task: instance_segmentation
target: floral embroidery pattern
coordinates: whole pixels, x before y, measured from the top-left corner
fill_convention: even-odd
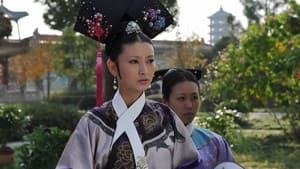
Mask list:
[[[161,120],[161,119],[157,114],[153,112],[148,112],[150,113],[145,113],[141,115],[141,119],[143,127],[145,128],[145,132],[148,134],[152,132],[153,132],[154,129],[160,126]]]
[[[148,169],[148,165],[147,162],[146,157],[139,157],[137,160],[137,164],[136,169]]]
[[[103,121],[96,118],[92,115],[90,114],[85,115],[93,122],[99,126],[100,126],[103,131],[107,134],[111,136],[113,136],[114,132],[112,128],[107,127]]]
[[[160,30],[164,28],[165,28],[166,24],[165,21],[165,17],[161,16],[160,17],[161,11],[160,9],[156,9],[156,10],[152,8],[149,9],[144,11],[143,10],[144,18],[143,16],[144,21],[148,22],[149,26],[150,27],[154,29],[155,30]]]
[[[86,21],[88,28],[87,32],[91,37],[96,36],[98,40],[99,41],[100,41],[102,36],[107,36],[109,29],[112,26],[110,25],[106,28],[100,23],[103,23],[103,19],[104,17],[101,13],[97,12],[92,18],[93,19],[86,19]]]
[[[134,165],[134,160],[133,153],[131,149],[130,143],[127,140],[119,145],[118,146],[117,155],[117,159],[118,159],[115,163],[114,168],[116,169],[123,168],[134,168],[135,164]]]

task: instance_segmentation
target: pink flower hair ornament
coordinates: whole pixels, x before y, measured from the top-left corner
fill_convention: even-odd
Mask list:
[[[103,23],[102,25],[104,19],[103,15],[101,13],[97,12],[92,18],[93,19],[86,19],[86,23],[88,27],[87,33],[92,37],[94,36],[97,37],[98,41],[100,42],[102,36],[108,36],[109,28],[110,30],[111,26],[110,24],[108,27],[103,27]]]

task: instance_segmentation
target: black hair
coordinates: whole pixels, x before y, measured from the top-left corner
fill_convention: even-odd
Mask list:
[[[121,22],[117,29],[109,39],[110,39],[108,43],[106,44],[105,49],[105,53],[113,62],[117,63],[118,59],[118,57],[123,51],[124,45],[129,44],[131,44],[137,42],[145,42],[150,44],[153,45],[153,44],[150,38],[145,34],[141,31],[137,31],[129,33],[126,32],[126,29],[128,22]]]
[[[173,87],[179,83],[187,81],[190,82],[194,82],[197,86],[199,91],[199,88],[200,90],[199,84],[195,76],[191,72],[184,69],[176,68],[173,68],[168,71],[168,73],[167,71],[163,77],[162,84],[162,90],[163,98],[168,101],[172,91]]]

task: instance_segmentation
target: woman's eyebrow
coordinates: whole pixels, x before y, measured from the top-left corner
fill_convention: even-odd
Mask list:
[[[147,58],[153,58],[155,56],[151,54],[152,55],[148,55]]]
[[[141,57],[139,56],[130,56],[130,58],[140,59],[139,58]]]

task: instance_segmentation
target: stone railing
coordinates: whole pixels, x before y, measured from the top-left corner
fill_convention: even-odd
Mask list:
[[[43,98],[40,92],[36,91],[27,91],[23,93],[22,93],[18,91],[8,91],[2,90],[0,93],[0,103],[12,103],[29,102],[39,102],[43,100]]]

